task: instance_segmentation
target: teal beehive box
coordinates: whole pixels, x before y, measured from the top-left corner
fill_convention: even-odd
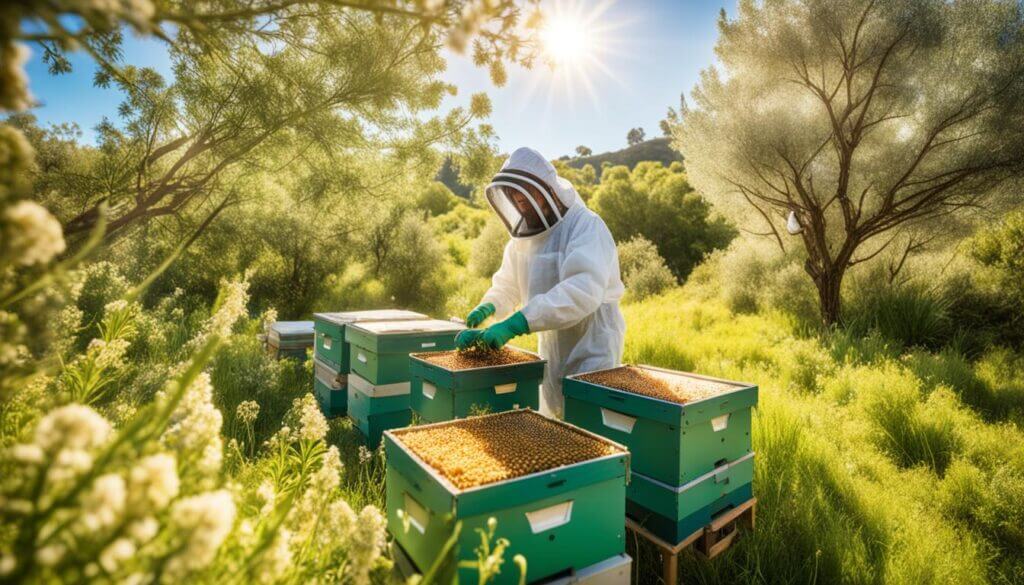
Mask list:
[[[405,427],[411,423],[412,412],[410,408],[409,393],[409,382],[402,382],[387,384],[373,384],[355,373],[350,373],[348,377],[347,392],[347,413],[353,424],[361,433],[366,445],[375,450],[380,444],[383,432],[389,429]]]
[[[276,359],[287,358],[295,358],[303,361],[306,359],[307,351],[314,343],[313,321],[278,321],[270,324],[266,337],[267,349],[270,355]]]
[[[400,321],[429,319],[426,315],[410,311],[393,309],[377,310],[323,313],[314,313],[315,347],[315,355],[318,359],[332,367],[340,374],[347,375],[350,370],[349,345],[345,340],[345,328],[348,324],[370,321]]]
[[[737,460],[752,452],[751,429],[752,407],[757,404],[758,388],[754,385],[647,366],[623,366],[612,369],[569,376],[564,381],[565,420],[627,446],[632,454],[632,467],[635,472],[672,486],[682,486],[723,464]]]
[[[462,527],[450,553],[458,560],[475,560],[481,530],[487,530],[489,520],[496,522],[495,537],[508,539],[504,566],[494,582],[500,585],[519,583],[518,568],[508,560],[522,554],[528,561],[527,581],[536,583],[554,575],[576,572],[624,553],[625,494],[630,455],[623,446],[563,422],[549,419],[531,410],[519,410],[385,432],[387,525],[396,542],[421,572],[430,568],[452,537],[457,523]],[[478,573],[474,568],[452,564],[451,573],[437,578],[445,582],[477,583]]]
[[[681,486],[672,486],[635,472],[631,476],[631,481],[627,489],[627,514],[644,527],[667,542],[678,543],[709,525],[716,516],[742,504],[753,497],[752,486],[754,470],[754,453],[749,453],[736,461],[724,464],[705,474]]]
[[[345,339],[351,346],[350,366],[352,371],[374,385],[390,384],[410,381],[409,354],[414,352],[450,350],[455,348],[455,336],[465,326],[449,321],[426,319],[403,321],[377,321],[353,323],[345,327]]]
[[[513,347],[508,347],[492,352],[438,352],[410,354],[411,379],[410,394],[411,407],[426,422],[439,422],[477,414],[499,412],[522,408],[537,409],[539,404],[539,390],[546,364],[537,354]]]
[[[336,371],[332,364],[326,363],[314,355],[314,394],[323,413],[328,417],[333,417],[345,414],[347,403],[347,376]]]

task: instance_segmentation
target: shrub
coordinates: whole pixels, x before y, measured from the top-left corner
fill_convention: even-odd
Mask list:
[[[444,265],[445,251],[434,232],[425,221],[413,214],[408,214],[403,217],[394,233],[389,252],[381,265],[381,278],[388,296],[399,306],[423,309],[428,312],[439,308],[444,302]]]
[[[593,207],[603,218],[616,240],[624,241],[638,235],[654,243],[669,268],[678,279],[685,279],[697,264],[712,251],[726,247],[736,234],[735,230],[721,218],[713,215],[710,205],[690,186],[682,169],[675,166],[667,168],[656,162],[639,163],[631,172],[625,167],[614,167],[605,171],[592,199]]]
[[[459,200],[445,185],[437,181],[433,181],[424,187],[417,196],[415,204],[417,208],[424,210],[431,216],[439,216],[452,210],[456,205]]]
[[[632,300],[639,300],[659,294],[676,284],[675,278],[665,263],[654,244],[641,236],[634,236],[633,238],[617,245],[619,263],[622,279],[625,285],[627,293]]]
[[[476,276],[489,278],[497,271],[501,264],[505,246],[509,239],[508,231],[497,217],[492,214],[478,237],[473,241],[468,266],[471,273]]]
[[[938,347],[950,339],[953,329],[949,313],[949,303],[937,292],[914,282],[887,284],[887,278],[874,270],[853,279],[850,296],[843,319],[843,325],[863,335],[876,329],[882,336],[906,346]]]

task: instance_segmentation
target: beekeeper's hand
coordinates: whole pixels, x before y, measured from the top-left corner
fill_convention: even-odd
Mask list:
[[[488,318],[495,313],[495,306],[491,303],[487,302],[479,305],[469,313],[465,320],[466,324],[469,328],[476,328]]]
[[[522,313],[517,311],[512,316],[505,320],[491,326],[484,330],[480,339],[483,345],[493,349],[499,349],[505,346],[511,338],[529,333],[529,326],[525,317]]]
[[[474,329],[464,329],[456,337],[456,348],[462,350],[467,349],[478,343],[484,332],[485,331]]]

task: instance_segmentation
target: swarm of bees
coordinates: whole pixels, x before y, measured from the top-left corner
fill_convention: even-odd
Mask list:
[[[508,365],[538,361],[537,357],[529,353],[506,347],[499,349],[492,349],[477,345],[464,350],[456,350],[415,355],[431,363],[452,371],[494,366]]]
[[[415,427],[396,433],[396,437],[416,455],[460,490],[494,483],[626,451],[599,439],[585,434],[563,423],[551,420],[532,411],[521,410],[486,416],[465,419],[446,424],[422,428]]]
[[[616,368],[580,375],[577,379],[628,392],[672,402],[683,404],[711,397],[723,392],[736,389],[735,385],[693,377],[682,374],[676,374],[632,366],[624,366]]]

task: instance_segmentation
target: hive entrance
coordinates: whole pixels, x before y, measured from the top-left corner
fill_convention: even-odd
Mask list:
[[[623,366],[617,368],[580,375],[576,379],[645,396],[682,404],[708,398],[737,388],[736,385],[679,374],[631,366]]]
[[[465,489],[498,482],[614,454],[625,453],[625,450],[531,411],[521,410],[494,415],[465,419],[450,423],[420,428],[415,427],[394,433],[395,437],[422,460],[459,489]]]
[[[478,368],[518,364],[532,362],[540,360],[536,356],[525,352],[507,347],[496,350],[476,347],[464,350],[456,350],[423,354],[414,354],[419,358],[448,370],[455,371]]]

